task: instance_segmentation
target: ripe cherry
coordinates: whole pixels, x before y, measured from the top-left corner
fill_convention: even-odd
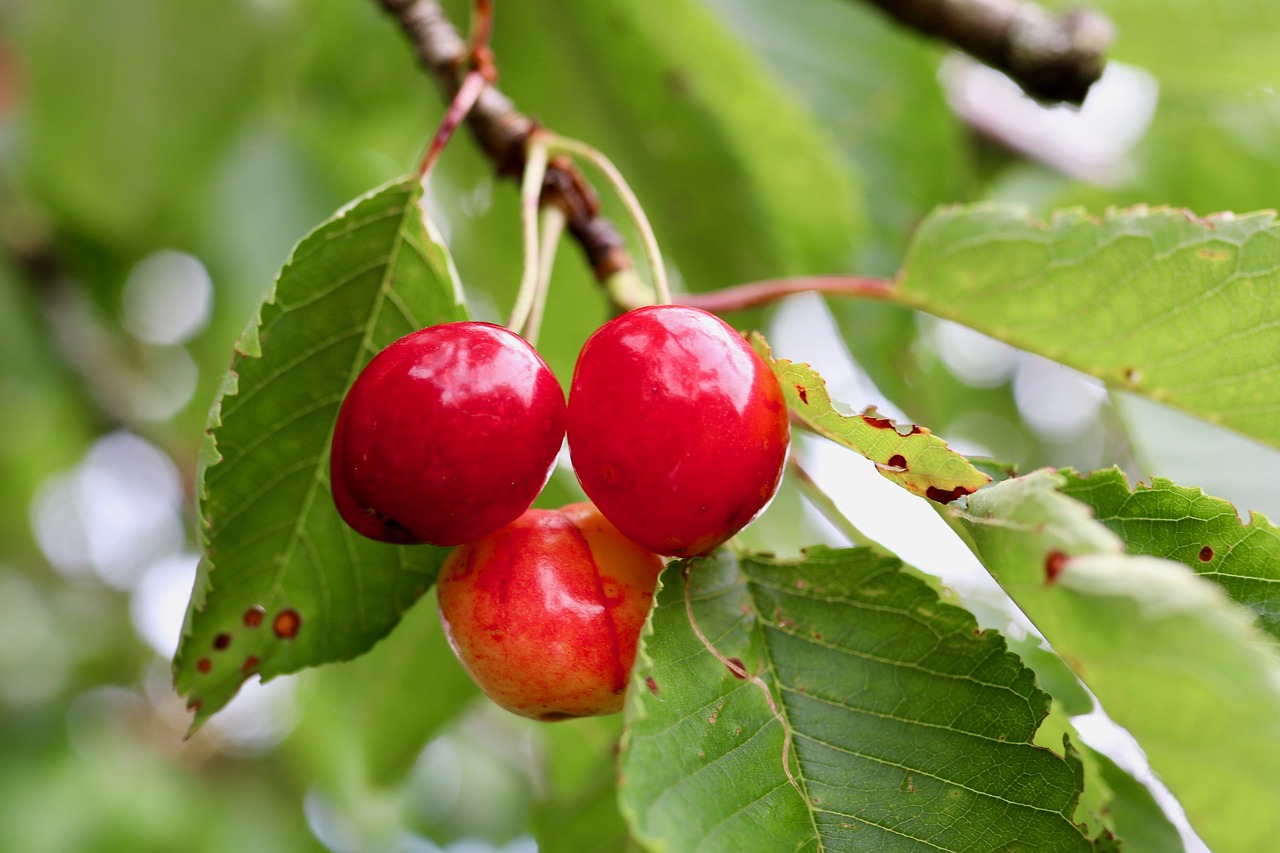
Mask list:
[[[736,533],[762,511],[775,492],[781,476],[789,442],[789,420],[782,392],[770,368],[739,334],[713,314],[689,307],[666,305],[632,310],[595,331],[579,355],[569,396],[567,433],[574,469],[587,495],[624,534],[655,553],[684,557],[707,553]]]
[[[530,506],[547,479],[564,437],[565,405],[562,390],[547,365],[527,342],[506,328],[481,322],[459,322],[425,328],[401,338],[379,353],[358,376],[339,411],[331,453],[331,482],[335,504],[345,521],[360,534],[383,541],[454,545],[478,539],[515,519]]]
[[[628,540],[589,503],[577,503],[555,510],[529,510],[514,522],[475,542],[455,549],[445,561],[438,579],[438,604],[446,636],[465,669],[492,700],[513,713],[546,721],[620,711],[639,636],[650,607],[663,559]]]

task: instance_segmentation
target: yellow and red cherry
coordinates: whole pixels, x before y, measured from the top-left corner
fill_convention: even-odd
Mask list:
[[[470,544],[455,549],[445,561],[437,581],[438,605],[447,639],[467,672],[492,700],[513,713],[545,721],[613,713],[621,710],[638,642],[663,564],[662,558],[624,537],[591,503],[577,503],[555,510],[529,510],[514,522]]]

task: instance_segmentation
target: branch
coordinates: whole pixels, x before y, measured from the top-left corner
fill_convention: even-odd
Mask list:
[[[1013,78],[1033,99],[1081,104],[1091,86],[1101,75],[1105,61],[1103,54],[1115,36],[1110,21],[1100,13],[1088,9],[1073,10],[1055,17],[1036,4],[1019,0],[867,0],[904,25],[947,42]]]
[[[591,187],[567,158],[551,159],[541,194],[543,204],[554,204],[565,214],[567,230],[583,250],[599,282],[633,267],[621,236],[613,224],[600,215],[599,201]],[[454,102],[467,72],[468,48],[436,0],[379,0],[384,9],[398,22],[447,103]],[[493,163],[497,175],[519,180],[524,171],[526,140],[536,127],[536,121],[518,111],[512,101],[492,85],[485,85],[466,119],[473,137]]]

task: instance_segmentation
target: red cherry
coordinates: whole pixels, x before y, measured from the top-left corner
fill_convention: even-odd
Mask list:
[[[621,711],[640,632],[650,608],[663,559],[628,540],[589,503],[578,503],[555,510],[529,510],[516,521],[475,542],[455,549],[443,564],[437,584],[439,610],[447,638],[463,666],[487,695],[512,713],[547,721]]]
[[[579,355],[569,396],[568,439],[574,469],[587,495],[625,535],[656,553],[684,557],[708,553],[756,517],[773,497],[781,476],[789,441],[789,419],[781,389],[770,368],[739,334],[716,316],[690,307],[665,305],[634,309],[600,328],[589,339]]]
[[[507,329],[487,323],[461,322],[429,327],[403,337],[380,352],[358,376],[339,411],[331,454],[331,480],[335,504],[345,521],[359,533],[383,541],[454,545],[478,539],[520,516],[545,484],[563,439],[565,414],[564,394],[547,365],[527,342]]]

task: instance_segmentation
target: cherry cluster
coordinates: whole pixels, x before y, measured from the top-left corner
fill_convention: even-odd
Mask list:
[[[492,699],[513,712],[545,720],[618,711],[664,557],[703,556],[730,538],[762,511],[778,487],[787,451],[790,426],[783,396],[771,369],[732,328],[711,313],[666,304],[633,310],[604,325],[589,338],[577,360],[567,406],[558,381],[533,347],[509,329],[477,321],[432,326],[405,336],[379,353],[358,376],[340,409],[331,450],[331,485],[338,512],[353,530],[381,542],[458,546],[443,565],[437,585],[440,613],[451,645],[470,674]],[[548,479],[566,435],[575,473],[590,501],[550,511],[529,509]]]

